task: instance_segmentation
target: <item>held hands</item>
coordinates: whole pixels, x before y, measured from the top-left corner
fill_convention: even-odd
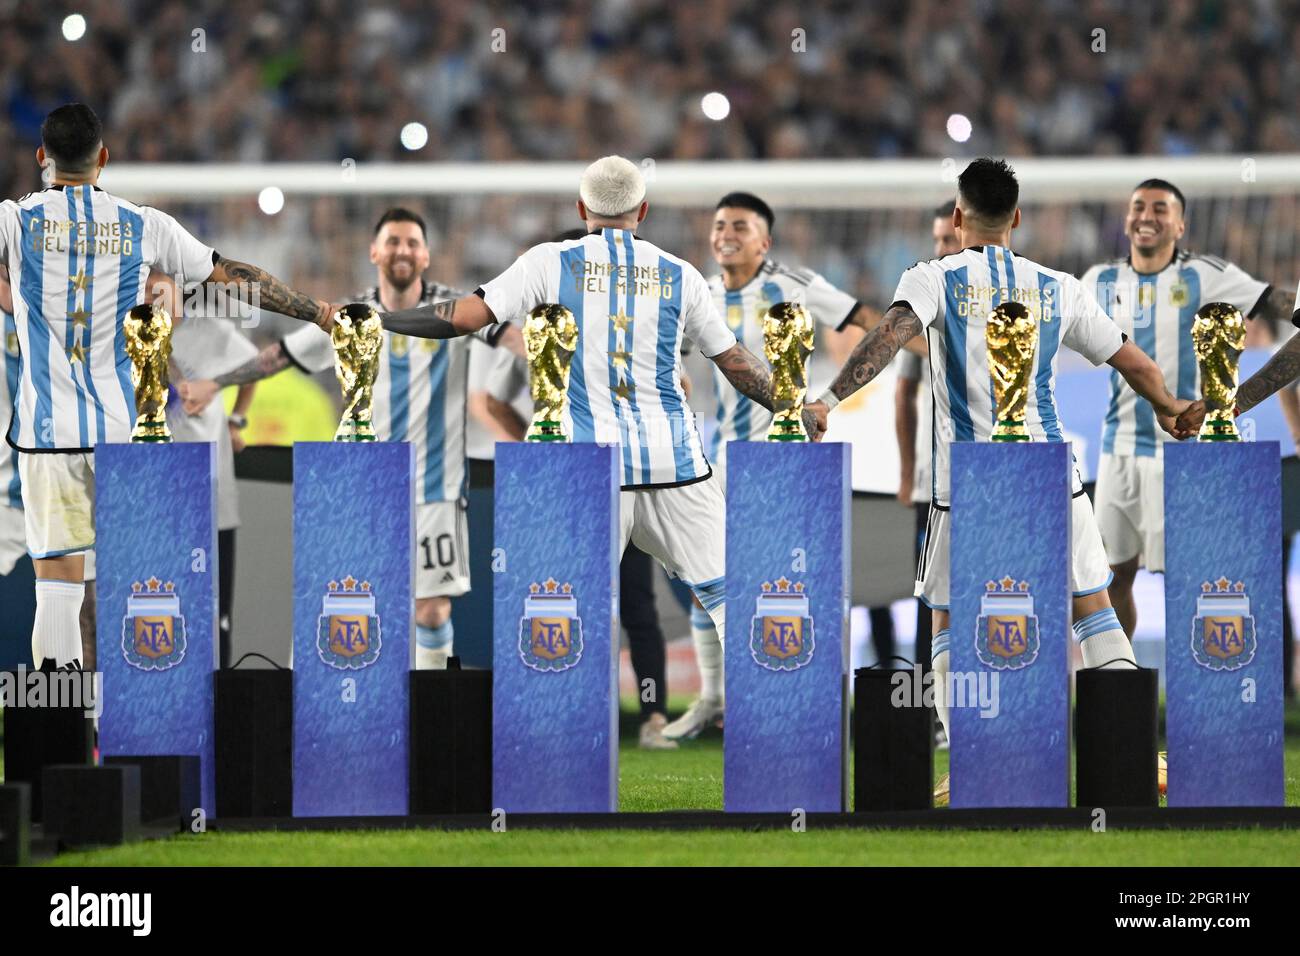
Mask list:
[[[821,441],[827,429],[827,422],[828,410],[824,403],[819,401],[804,404],[802,420],[805,428],[811,440],[815,442]]]
[[[1156,418],[1161,428],[1173,437],[1180,439],[1187,438],[1196,431],[1189,432],[1179,427],[1183,416],[1190,410],[1193,404],[1189,399],[1175,399],[1164,409],[1156,409]]]
[[[183,405],[183,409],[187,415],[193,416],[201,414],[220,390],[216,382],[211,380],[192,380],[178,382],[176,386]]]
[[[1178,439],[1182,439],[1194,436],[1198,433],[1207,413],[1207,409],[1203,399],[1188,403],[1178,414],[1171,434]],[[1165,428],[1163,419],[1161,423]]]

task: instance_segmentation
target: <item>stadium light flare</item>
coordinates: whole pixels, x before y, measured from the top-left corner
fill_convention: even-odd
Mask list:
[[[730,104],[728,99],[723,93],[714,91],[706,94],[701,99],[701,109],[707,118],[714,121],[721,121],[729,115],[730,109]]]
[[[972,133],[972,124],[969,118],[962,114],[956,113],[948,116],[946,127],[947,135],[956,142],[961,143],[968,141]]]
[[[62,34],[66,41],[74,42],[80,39],[85,35],[87,27],[86,19],[83,15],[74,13],[66,16],[62,22]]]
[[[262,189],[258,195],[258,205],[262,212],[268,215],[276,215],[282,210],[285,200],[283,191],[279,187],[269,186]]]
[[[417,151],[421,149],[427,144],[429,137],[427,127],[421,122],[411,122],[404,125],[400,134],[400,140],[404,148],[410,151]]]

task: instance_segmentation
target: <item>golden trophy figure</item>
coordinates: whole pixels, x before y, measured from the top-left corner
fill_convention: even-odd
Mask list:
[[[173,440],[166,421],[166,409],[168,394],[168,372],[173,324],[168,312],[158,304],[140,304],[131,309],[123,323],[126,351],[132,362],[131,372],[137,416],[130,438],[131,442],[167,443]]]
[[[790,301],[772,305],[763,321],[764,353],[772,369],[772,400],[774,417],[767,436],[767,441],[793,441],[806,442],[810,440],[803,422],[803,413],[807,389],[806,369],[808,357],[813,350],[814,328],[811,317],[801,305]]]
[[[1028,307],[1018,302],[1004,302],[993,309],[986,324],[987,358],[994,391],[996,421],[990,439],[996,442],[1018,442],[1031,440],[1025,425],[1026,404],[1030,392],[1038,337],[1038,325]]]
[[[1238,363],[1245,346],[1246,331],[1242,314],[1235,306],[1220,302],[1206,304],[1197,311],[1191,332],[1201,378],[1201,390],[1207,413],[1198,436],[1198,441],[1240,441],[1240,435],[1234,421],[1233,411],[1238,387]]]
[[[557,304],[542,304],[531,311],[522,329],[529,369],[530,394],[534,405],[534,412],[526,437],[526,441],[568,441],[562,419],[570,376],[571,363],[578,344],[579,332],[574,315],[568,308]]]
[[[377,374],[384,341],[382,320],[378,312],[367,304],[351,303],[335,313],[331,338],[335,351],[335,367],[343,398],[343,413],[334,440],[342,442],[376,442],[372,418],[373,385]]]

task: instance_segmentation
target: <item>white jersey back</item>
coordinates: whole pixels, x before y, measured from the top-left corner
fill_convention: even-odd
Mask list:
[[[716,306],[722,314],[729,329],[755,355],[763,358],[763,322],[771,306],[783,302],[796,302],[804,306],[817,323],[835,330],[843,328],[858,304],[854,297],[838,289],[817,273],[808,269],[794,269],[772,261],[764,261],[755,276],[741,288],[728,291],[720,274],[709,279],[709,286]],[[736,390],[715,365],[712,370],[716,402],[717,428],[711,443],[710,458],[718,462],[725,453],[726,442],[734,440],[765,440],[773,416],[770,412]]]
[[[372,420],[378,438],[383,441],[408,441],[414,446],[417,503],[455,501],[464,494],[466,393],[471,336],[440,341],[384,332],[385,340],[373,391]],[[334,351],[329,335],[310,324],[286,337],[281,343],[288,357],[303,370],[314,373],[334,368]],[[420,305],[461,297],[463,292],[432,282],[424,282]],[[372,287],[356,299],[382,311],[378,289]],[[480,332],[477,337],[490,343],[502,332],[502,326],[493,326]]]
[[[19,345],[23,358],[18,407],[8,437],[20,450],[90,450],[97,442],[126,442],[135,420],[134,396],[122,325],[130,309],[146,299],[146,277],[154,267],[184,282],[205,281],[213,269],[214,253],[163,212],[124,201],[92,185],[54,186],[15,201],[0,202],[0,259],[9,265]]]
[[[1034,359],[1033,390],[1026,407],[1026,427],[1033,441],[1064,441],[1054,394],[1058,349],[1064,343],[1097,366],[1111,358],[1124,342],[1121,332],[1074,276],[1047,268],[998,246],[975,246],[944,258],[918,263],[903,273],[893,301],[907,302],[926,327],[931,369],[934,424],[933,504],[944,509],[950,505],[950,441],[989,441],[994,425],[995,406],[984,330],[991,310],[1005,301],[1022,302],[1038,321],[1038,343]],[[1082,489],[1076,470],[1073,482],[1075,492]]]
[[[0,330],[2,334],[0,356],[0,426],[7,426],[12,416],[18,391],[21,360],[15,321],[12,314],[0,310]],[[16,508],[22,507],[21,488],[16,451],[6,442],[0,442],[0,503]]]
[[[1216,258],[1178,250],[1166,268],[1154,274],[1137,273],[1126,258],[1092,266],[1083,276],[1082,283],[1123,331],[1159,366],[1169,389],[1177,398],[1196,399],[1200,397],[1200,376],[1190,331],[1197,311],[1205,303],[1227,302],[1249,316],[1269,285],[1255,279],[1236,266]],[[1116,371],[1112,371],[1109,407],[1103,427],[1102,448],[1104,453],[1161,457],[1164,442],[1174,439],[1157,426],[1154,410]]]
[[[680,485],[707,478],[711,473],[692,413],[681,385],[680,355],[683,338],[693,341],[707,357],[717,356],[737,342],[715,305],[706,282],[695,267],[622,229],[606,228],[575,240],[541,244],[528,250],[506,271],[482,287],[481,293],[498,322],[521,318],[538,305],[556,302],[572,311],[579,328],[578,352],[572,366],[564,424],[573,442],[617,443],[622,449],[622,488]]]

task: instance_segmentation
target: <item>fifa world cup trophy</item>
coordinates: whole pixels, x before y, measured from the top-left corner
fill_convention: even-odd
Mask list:
[[[1197,311],[1191,332],[1201,377],[1201,389],[1207,413],[1198,436],[1198,441],[1240,441],[1240,435],[1234,421],[1233,414],[1238,386],[1238,363],[1245,346],[1246,331],[1242,314],[1236,307],[1222,302],[1206,304]]]
[[[801,305],[789,301],[772,305],[763,321],[763,342],[765,355],[772,369],[772,398],[774,417],[767,436],[767,441],[795,441],[806,442],[810,440],[803,422],[803,412],[807,389],[806,366],[814,341],[814,327],[811,317]]]
[[[129,441],[162,443],[171,442],[172,437],[166,421],[166,407],[168,395],[168,372],[173,324],[168,312],[159,305],[140,304],[131,309],[123,324],[127,353],[132,363],[131,377],[134,388],[137,418]]]
[[[331,338],[335,353],[335,367],[343,398],[343,413],[334,440],[344,442],[371,442],[376,440],[372,419],[373,385],[376,377],[383,348],[383,326],[379,314],[369,305],[354,303],[345,306],[335,314]]]
[[[1025,425],[1026,405],[1030,390],[1038,338],[1038,325],[1027,306],[1019,302],[1004,302],[993,309],[986,324],[987,358],[994,391],[996,422],[990,439],[996,442],[1018,442],[1031,440]]]
[[[526,437],[526,441],[569,441],[563,427],[563,413],[567,395],[572,360],[578,344],[578,327],[573,313],[566,307],[556,304],[542,304],[531,311],[524,325],[523,333],[529,370],[530,392],[534,407],[534,412]]]

